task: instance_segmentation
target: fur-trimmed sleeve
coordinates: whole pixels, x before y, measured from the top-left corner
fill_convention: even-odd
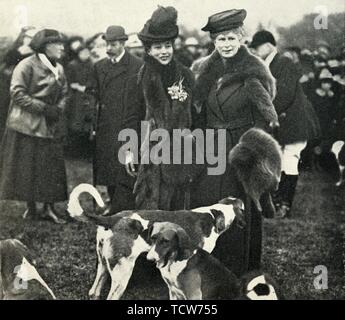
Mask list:
[[[270,95],[259,80],[255,78],[248,78],[245,82],[246,91],[251,93],[249,96],[252,103],[256,106],[263,117],[268,124],[272,121],[278,121],[278,117]]]

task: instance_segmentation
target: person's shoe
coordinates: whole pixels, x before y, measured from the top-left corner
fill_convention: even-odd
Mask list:
[[[27,220],[35,218],[37,213],[36,210],[30,209],[27,208],[23,214],[22,218],[25,220]]]
[[[64,220],[60,218],[55,214],[54,210],[51,206],[47,206],[45,209],[44,214],[45,217],[53,221],[54,223],[59,224],[65,224],[68,223]]]

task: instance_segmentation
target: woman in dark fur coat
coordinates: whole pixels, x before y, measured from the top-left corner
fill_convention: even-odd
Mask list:
[[[139,101],[134,105],[141,105],[146,114],[145,120],[148,124],[145,139],[156,129],[163,129],[170,134],[158,142],[148,142],[146,149],[144,143],[141,149],[141,159],[148,158],[150,163],[140,165],[134,190],[136,197],[136,208],[141,209],[162,209],[167,210],[184,208],[184,187],[188,185],[191,177],[187,166],[176,164],[157,164],[152,157],[152,148],[169,148],[173,145],[172,136],[173,129],[187,129],[191,127],[191,112],[192,90],[194,84],[193,75],[190,70],[185,67],[174,58],[173,42],[178,35],[178,28],[176,24],[177,12],[173,7],[159,7],[154,12],[138,36],[145,46],[146,53],[144,58],[145,62],[138,75],[139,91]],[[133,110],[133,116],[141,112]],[[174,152],[179,150],[170,150]],[[172,161],[172,152],[170,160]]]
[[[195,105],[198,112],[194,112],[193,123],[194,128],[215,129],[226,129],[226,140],[224,147],[227,155],[238,142],[241,136],[250,128],[257,127],[267,130],[271,130],[279,126],[277,114],[272,102],[275,95],[275,81],[266,66],[257,58],[250,53],[240,42],[243,35],[243,22],[246,16],[246,10],[229,10],[210,16],[207,25],[201,30],[209,31],[215,45],[216,50],[201,64],[194,94]],[[249,246],[246,250],[245,231],[236,226],[221,236],[214,251],[215,256],[239,276],[246,271],[260,267],[262,222],[261,213],[255,208],[249,209],[250,201],[246,199],[242,184],[238,180],[233,168],[228,165],[223,175],[203,175],[195,184],[191,193],[191,207],[196,207],[215,204],[221,199],[230,196],[241,198],[246,204],[246,210],[250,210],[251,218]],[[267,193],[261,200],[263,214],[272,215],[273,207],[270,197]]]

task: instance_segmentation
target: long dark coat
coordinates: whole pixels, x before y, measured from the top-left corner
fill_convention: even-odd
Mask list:
[[[87,91],[94,94],[99,104],[98,118],[96,125],[96,135],[95,162],[94,170],[95,182],[100,185],[111,186],[116,185],[118,173],[123,166],[118,159],[118,151],[122,144],[118,139],[118,134],[123,128],[124,115],[126,107],[129,103],[127,100],[131,98],[128,94],[130,90],[129,85],[131,79],[136,76],[142,63],[140,60],[126,52],[119,63],[114,64],[107,58],[103,59],[95,64],[92,79],[88,86]],[[131,180],[129,176],[123,178],[127,181]]]
[[[67,126],[69,130],[76,134],[83,135],[89,134],[92,126],[92,119],[94,115],[93,105],[88,95],[72,89],[70,87],[69,97],[70,95],[69,101],[66,112],[67,120]],[[81,85],[85,86],[92,73],[92,69],[93,67],[91,61],[81,62],[78,58],[69,63],[66,69],[66,73],[67,79],[69,84],[73,83],[77,83]]]
[[[0,71],[0,141],[1,141],[4,131],[5,131],[7,115],[10,102],[10,83],[12,72],[11,67],[11,69],[5,66],[3,66]]]
[[[168,66],[162,66],[152,58],[146,57],[145,63],[139,75],[138,105],[137,103],[138,115],[143,108],[146,114],[145,119],[150,125],[148,129],[150,133],[156,129],[165,129],[169,134],[169,140],[173,143],[169,144],[171,160],[174,152],[176,153],[181,151],[172,149],[174,145],[172,138],[172,133],[174,129],[187,129],[191,128],[191,111],[192,91],[194,84],[194,80],[193,75],[190,70],[174,59]],[[151,162],[148,164],[141,164],[139,167],[138,176],[134,191],[136,195],[136,207],[142,209],[160,209],[165,210],[182,209],[184,205],[184,189],[195,174],[194,170],[198,170],[197,166],[180,164],[155,164]],[[171,98],[168,92],[168,88],[180,82],[180,80],[187,95],[186,99],[182,101]],[[142,150],[141,154],[142,158],[148,156],[153,147],[158,144],[162,145],[168,141],[167,139],[157,143],[151,142],[146,150]],[[181,157],[182,161],[184,156],[182,153]],[[191,134],[187,137],[191,138]]]
[[[269,71],[259,59],[250,54],[245,47],[241,47],[238,53],[224,65],[218,53],[214,53],[202,63],[199,76],[196,82],[195,98],[197,106],[202,109],[200,113],[194,112],[193,123],[194,128],[226,129],[226,143],[222,147],[226,150],[221,150],[227,159],[229,152],[238,142],[242,134],[252,127],[268,128],[269,121],[277,121],[277,115],[272,102],[275,94],[275,82]],[[261,213],[251,207],[250,201],[246,201],[246,196],[242,186],[239,182],[233,169],[227,163],[225,173],[221,175],[201,175],[192,188],[191,197],[191,207],[211,205],[228,196],[238,197],[245,202],[248,210],[251,214],[250,253],[245,250],[246,243],[245,232],[235,225],[221,236],[213,253],[219,259],[229,268],[239,276],[248,270],[260,268],[261,250],[262,222]],[[247,253],[249,254],[249,263],[245,261]]]
[[[299,81],[301,74],[295,63],[290,59],[277,53],[270,65],[270,70],[277,82],[277,93],[273,102],[279,117],[280,126],[278,134],[278,140],[281,145],[283,145],[310,140],[317,137],[320,131],[317,117],[305,94]]]
[[[245,47],[241,47],[239,51],[235,57],[229,60],[228,64],[225,68],[218,53],[214,52],[209,58],[202,62],[200,74],[196,82],[195,99],[197,105],[201,106],[201,113],[193,113],[193,127],[197,128],[220,129],[226,129],[226,144],[223,153],[227,156],[234,145],[236,145],[242,134],[252,127],[259,127],[267,130],[269,122],[273,121],[277,121],[277,115],[272,102],[275,92],[275,82],[269,71],[260,60],[248,52]],[[194,195],[194,207],[196,206],[215,203],[222,198],[229,195],[228,177],[228,173],[221,175],[204,178],[207,186],[212,179],[212,190],[208,190],[199,189]]]

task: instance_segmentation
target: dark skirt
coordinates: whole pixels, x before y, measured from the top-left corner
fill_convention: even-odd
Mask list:
[[[52,203],[67,200],[67,190],[66,175],[62,145],[57,141],[50,139],[28,136],[12,130],[6,130],[4,135],[0,152],[0,200],[11,200]]]
[[[191,207],[193,208],[212,205],[218,203],[220,200],[230,196],[239,198],[244,202],[248,214],[250,213],[251,220],[248,224],[249,228],[241,228],[235,223],[225,232],[219,237],[215,248],[211,254],[219,260],[230,270],[240,277],[249,271],[260,268],[261,263],[262,241],[262,219],[261,215],[248,200],[242,185],[238,179],[235,170],[227,164],[225,172],[221,175],[208,175],[206,171],[200,178],[193,183],[191,190]],[[249,126],[233,130],[227,130],[226,153],[226,160],[230,150],[238,143],[240,138],[251,126]]]

